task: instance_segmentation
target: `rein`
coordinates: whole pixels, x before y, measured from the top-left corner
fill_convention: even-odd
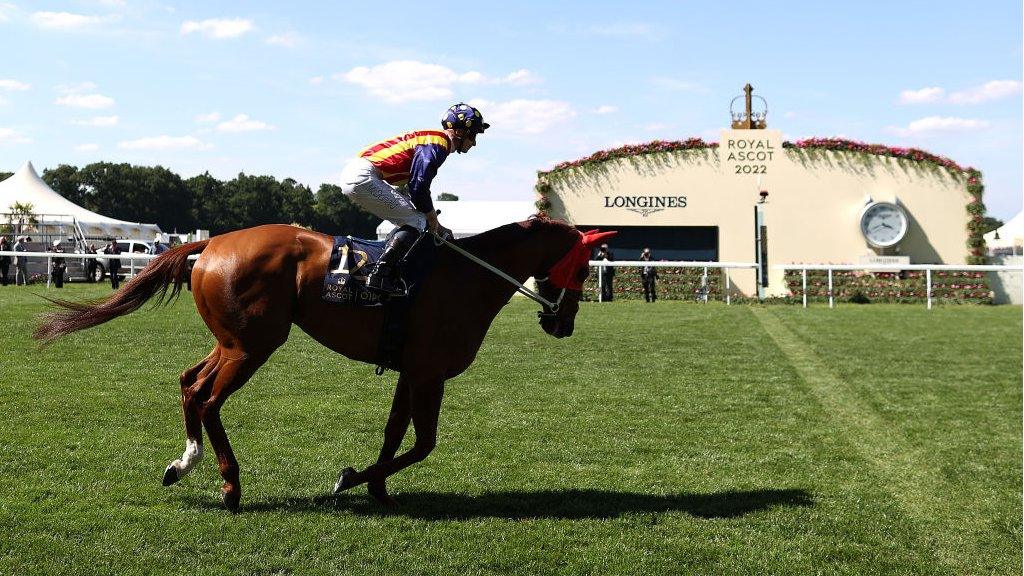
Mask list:
[[[541,312],[537,312],[541,317],[550,316],[554,316],[557,312],[561,302],[566,292],[565,288],[562,289],[557,300],[551,302],[499,269],[490,264],[435,233],[431,232],[435,239],[434,241],[436,246],[445,245],[488,270],[511,283],[516,287],[516,291],[530,298],[539,304],[548,308],[551,313]],[[548,277],[541,279],[536,279],[538,283],[547,281]]]

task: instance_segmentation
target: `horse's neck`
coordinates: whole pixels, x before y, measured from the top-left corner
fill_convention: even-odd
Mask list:
[[[496,233],[489,237],[490,232],[465,244],[465,248],[472,253],[521,283],[526,281],[531,275],[540,270],[546,270],[570,248],[569,243],[561,238],[562,234],[553,228],[537,225],[519,230],[508,228],[506,234],[497,234],[498,230],[492,231]],[[503,280],[508,287],[509,297],[515,290],[515,286]],[[480,267],[481,272],[498,277],[494,273]]]

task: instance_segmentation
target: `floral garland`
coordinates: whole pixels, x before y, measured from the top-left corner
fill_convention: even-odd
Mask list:
[[[880,144],[871,144],[840,138],[809,138],[792,142],[786,141],[781,144],[784,149],[838,151],[898,158],[928,164],[949,170],[954,177],[967,177],[967,189],[972,198],[966,209],[970,216],[967,226],[969,237],[967,241],[968,255],[967,264],[982,264],[986,262],[987,247],[982,233],[985,208],[982,199],[984,189],[981,172],[971,167],[964,168],[951,159],[914,148],[892,147]],[[716,148],[720,145],[715,142],[705,142],[701,137],[678,141],[654,141],[644,144],[628,145],[608,150],[603,150],[581,159],[560,163],[548,171],[538,171],[538,181],[535,187],[538,197],[535,203],[539,215],[547,216],[552,204],[549,197],[552,192],[551,177],[557,173],[574,168],[584,168],[616,159],[634,157],[640,155],[678,151]]]

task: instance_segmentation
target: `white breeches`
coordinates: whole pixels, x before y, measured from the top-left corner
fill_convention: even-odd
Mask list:
[[[341,190],[348,198],[362,208],[381,218],[389,221],[397,227],[404,225],[412,226],[422,232],[427,228],[426,216],[416,209],[409,197],[401,190],[384,181],[377,170],[369,160],[359,157],[347,162],[341,173]]]

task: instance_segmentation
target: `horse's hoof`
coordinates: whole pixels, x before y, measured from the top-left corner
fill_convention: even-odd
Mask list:
[[[333,494],[337,494],[354,486],[353,476],[356,474],[356,470],[351,467],[347,467],[342,470],[333,490]]]
[[[372,483],[368,486],[368,493],[381,504],[387,508],[393,509],[399,506],[398,502],[388,494],[384,485],[376,485]]]
[[[222,490],[222,500],[226,508],[233,513],[238,513],[240,510],[240,491],[237,490],[233,491]]]
[[[169,465],[165,471],[162,482],[164,487],[174,484],[180,480],[177,470],[173,465]]]

